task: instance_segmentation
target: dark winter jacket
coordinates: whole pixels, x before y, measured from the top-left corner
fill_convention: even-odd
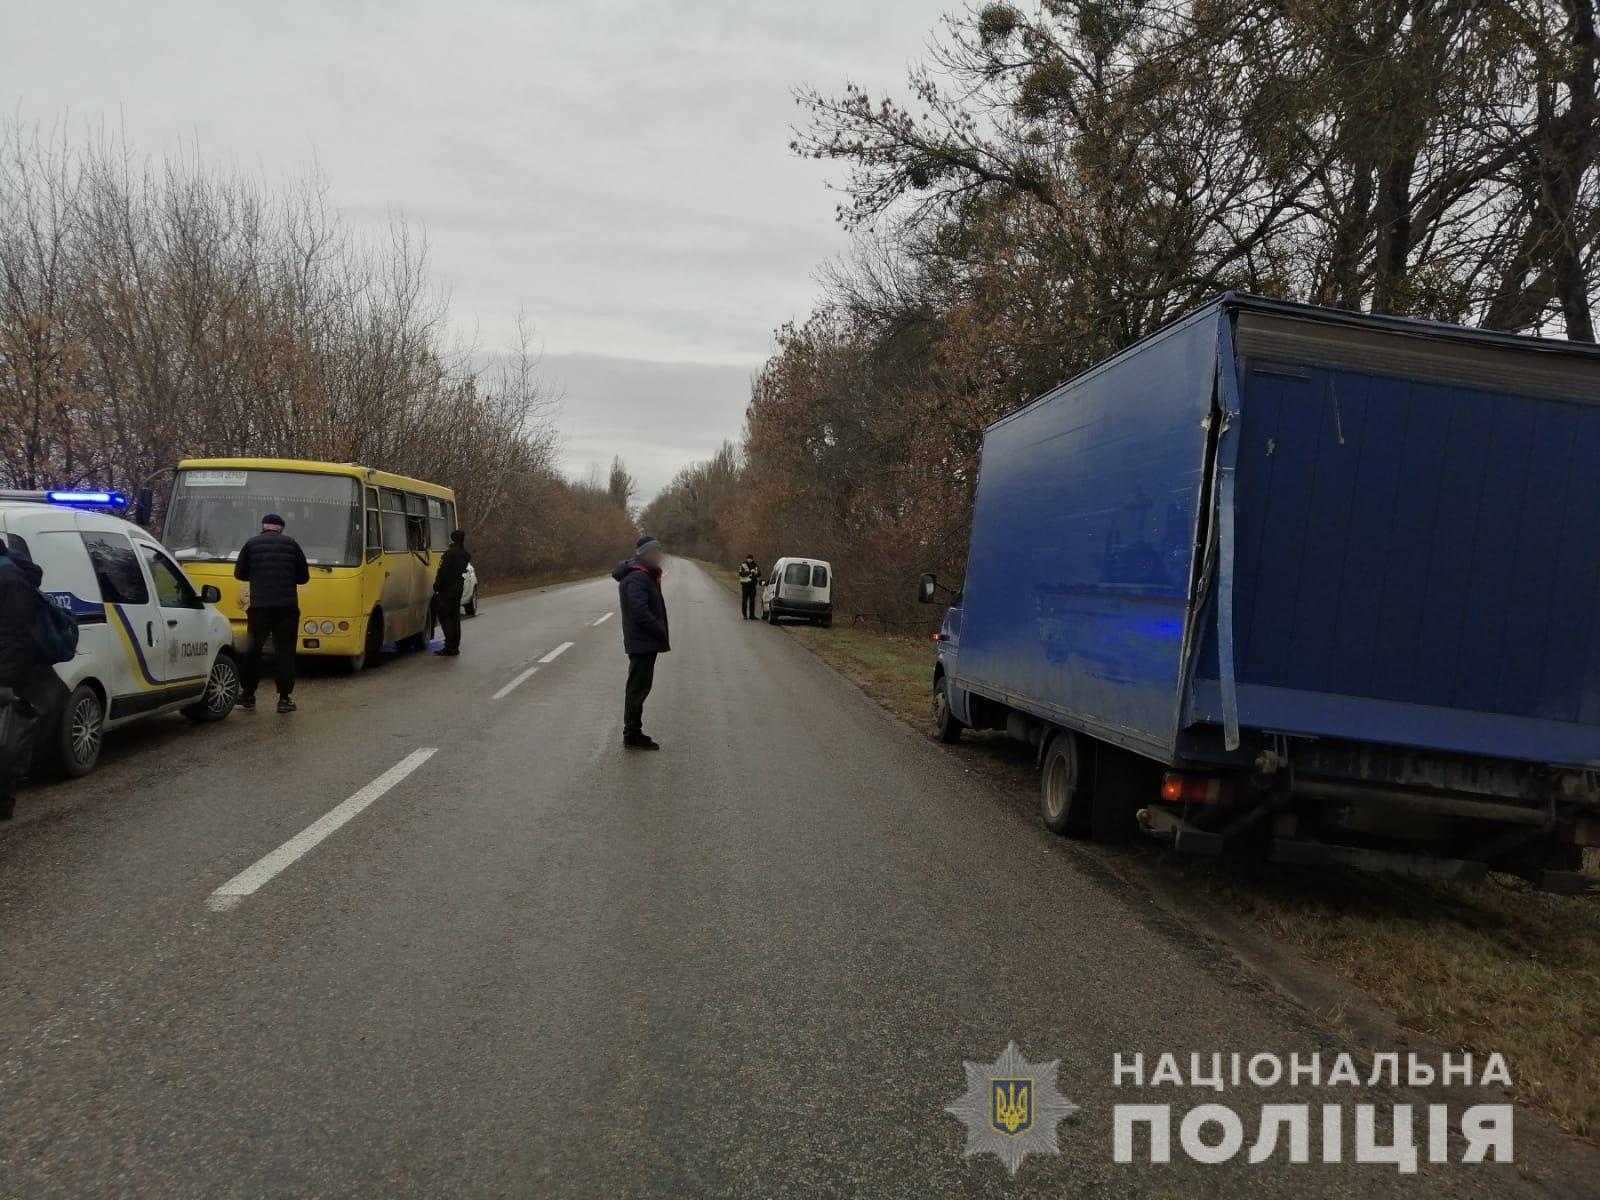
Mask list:
[[[611,574],[619,583],[620,610],[625,652],[629,654],[651,654],[669,652],[668,620],[660,582],[661,568],[651,568],[638,559],[631,559],[618,564]]]
[[[240,551],[234,572],[236,579],[250,583],[250,605],[255,608],[298,608],[297,586],[309,582],[309,567],[301,546],[291,537],[281,532],[264,531],[249,539]]]
[[[434,593],[447,595],[454,594],[459,596],[463,590],[465,572],[471,561],[470,555],[461,543],[453,543],[441,554],[439,566],[434,585]]]
[[[20,689],[45,658],[36,634],[37,590],[42,577],[42,569],[27,559],[6,554],[0,539],[0,685]]]

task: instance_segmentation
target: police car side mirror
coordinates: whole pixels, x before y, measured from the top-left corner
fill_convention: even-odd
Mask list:
[[[929,604],[934,602],[937,585],[936,575],[930,573],[925,573],[920,578],[917,597],[918,603]]]
[[[203,603],[210,604],[216,604],[221,601],[222,596],[219,588],[215,585],[207,584],[202,587],[200,593],[200,598]]]

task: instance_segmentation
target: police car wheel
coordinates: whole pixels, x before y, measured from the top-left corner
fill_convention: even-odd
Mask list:
[[[237,667],[231,657],[220,653],[213,665],[204,690],[199,701],[183,710],[186,717],[198,723],[213,723],[225,719],[233,709],[241,689]]]
[[[105,714],[104,705],[98,693],[87,684],[80,684],[70,695],[61,717],[55,750],[63,774],[74,779],[89,773],[97,763],[103,743]]]

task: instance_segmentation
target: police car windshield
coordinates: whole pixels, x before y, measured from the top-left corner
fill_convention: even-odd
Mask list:
[[[244,542],[259,531],[261,516],[271,512],[282,516],[287,523],[285,531],[300,543],[310,564],[324,566],[357,565],[361,561],[362,531],[358,481],[346,476],[271,470],[195,469],[178,473],[162,539],[182,562],[235,561]]]

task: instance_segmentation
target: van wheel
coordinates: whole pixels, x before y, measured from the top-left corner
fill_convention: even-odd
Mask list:
[[[464,615],[468,617],[474,617],[477,613],[477,600],[475,596],[463,606]]]
[[[833,623],[831,616],[826,616],[821,619],[819,623],[822,628],[827,629],[831,628]]]
[[[77,778],[88,774],[97,763],[103,743],[105,716],[105,708],[98,691],[86,684],[80,684],[69,696],[57,727],[55,741],[48,749],[61,773],[69,778]]]
[[[232,710],[241,689],[237,666],[229,655],[219,654],[212,668],[200,700],[182,710],[185,716],[196,723],[214,723],[225,719]]]
[[[1040,790],[1041,814],[1045,827],[1055,833],[1078,838],[1088,837],[1094,829],[1091,808],[1092,797],[1085,785],[1081,739],[1071,731],[1061,731],[1050,741],[1041,767]]]
[[[932,704],[933,712],[933,729],[935,737],[942,743],[953,744],[960,739],[964,726],[953,714],[949,696],[947,679],[941,676],[935,685]]]

